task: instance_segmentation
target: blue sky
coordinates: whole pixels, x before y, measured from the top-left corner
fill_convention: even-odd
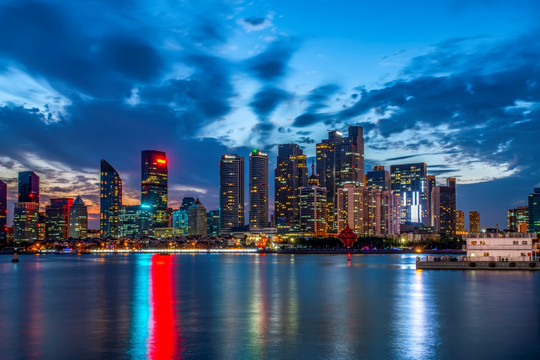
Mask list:
[[[119,172],[124,181],[126,203],[138,203],[140,188],[140,150],[153,149],[166,151],[169,158],[170,205],[177,208],[183,196],[198,196],[209,210],[217,208],[218,162],[221,154],[229,152],[245,155],[255,146],[271,153],[271,168],[275,165],[276,143],[298,142],[310,157],[328,129],[343,129],[350,124],[364,125],[366,141],[366,171],[372,165],[424,161],[442,183],[448,175],[458,177],[458,209],[480,211],[482,225],[506,227],[506,209],[525,204],[528,193],[540,183],[538,151],[540,84],[540,54],[539,3],[535,1],[253,1],[23,1],[0,0],[0,109],[0,178],[9,183],[11,204],[16,198],[16,172],[29,169],[41,176],[44,203],[49,197],[82,195],[94,213],[91,225],[97,228],[99,159],[107,159]]]

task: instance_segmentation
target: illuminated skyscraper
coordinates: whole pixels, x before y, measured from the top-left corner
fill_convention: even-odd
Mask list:
[[[101,171],[100,175],[101,179],[100,184],[100,228],[101,238],[106,238],[111,237],[115,238],[119,236],[118,229],[118,217],[120,209],[122,206],[122,181],[117,172],[107,161],[101,159]]]
[[[426,212],[427,222],[425,222],[426,225],[432,227],[434,226],[433,222],[432,201],[432,193],[436,186],[436,177],[433,175],[428,175],[427,178],[427,210]]]
[[[456,225],[456,235],[464,235],[468,234],[465,232],[465,217],[464,212],[460,210],[456,210],[456,221],[455,219]]]
[[[269,212],[268,193],[269,189],[268,180],[268,155],[256,149],[249,154],[249,200],[250,204],[249,221],[250,230],[256,230],[268,227],[268,216]]]
[[[69,237],[76,239],[86,239],[87,235],[87,231],[88,217],[87,207],[81,197],[77,196],[70,208],[69,213]]]
[[[480,216],[479,212],[474,211],[470,211],[469,214],[469,233],[472,234],[476,234],[480,233]]]
[[[207,214],[207,235],[210,236],[219,236],[219,210],[210,210]]]
[[[426,163],[416,163],[412,164],[393,165],[390,167],[391,187],[395,194],[399,195],[401,199],[401,223],[422,223],[427,226],[431,221],[427,218],[427,196],[428,186],[427,182]]]
[[[276,226],[280,232],[294,231],[298,231],[299,227],[300,213],[300,188],[307,185],[307,159],[297,144],[283,144],[278,146],[277,166],[275,170],[275,218]]]
[[[508,210],[508,230],[514,232],[527,232],[527,230],[529,219],[529,206],[520,206],[516,208]]]
[[[348,136],[344,138],[341,132],[334,130],[329,132],[328,139],[325,139],[316,146],[317,156],[317,173],[320,186],[327,188],[327,204],[328,228],[330,232],[337,232],[336,215],[336,192],[338,187],[347,182],[353,182],[364,186],[364,149],[363,128],[360,126],[348,126]]]
[[[540,233],[540,188],[534,188],[534,192],[528,195],[528,212],[529,218],[528,233]]]
[[[38,231],[39,209],[39,205],[34,202],[17,202],[14,207],[14,220],[13,224],[14,228],[14,240],[16,243],[27,242],[33,242],[38,240]]]
[[[49,241],[58,241],[66,239],[69,237],[69,220],[70,208],[73,203],[73,198],[55,198],[50,200],[50,205],[46,205],[45,216],[45,238]]]
[[[7,217],[7,184],[0,180],[0,246],[7,244],[7,221],[6,223]]]
[[[385,191],[390,189],[390,179],[389,172],[385,171],[384,166],[377,165],[373,167],[372,171],[368,172],[366,178],[367,176],[367,187],[370,189],[379,189]]]
[[[19,172],[18,189],[18,202],[31,202],[39,204],[40,189],[39,188],[39,177],[32,171]]]
[[[232,227],[241,227],[245,225],[244,194],[245,190],[244,185],[244,157],[235,154],[229,155],[222,155],[219,165],[220,193],[219,201],[220,223],[220,234],[230,234]]]
[[[154,235],[154,209],[148,205],[130,205],[128,206],[122,206],[118,215],[118,237],[123,238],[146,238]]]
[[[154,210],[154,227],[168,227],[168,219],[167,207],[168,201],[168,171],[166,154],[164,152],[152,150],[146,150],[141,152],[141,205],[151,206]]]
[[[312,174],[308,180],[308,185],[301,188],[300,191],[300,231],[312,234],[316,236],[326,236],[327,232],[327,212],[327,197],[326,188],[319,186],[319,182],[315,174],[314,165],[312,165]]]
[[[448,236],[456,236],[456,185],[455,178],[447,178],[447,186],[435,186],[431,196],[432,204],[431,206],[432,220],[434,231]]]

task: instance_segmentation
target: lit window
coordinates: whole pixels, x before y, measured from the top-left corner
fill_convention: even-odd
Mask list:
[[[528,242],[526,241],[522,241],[523,246],[524,245],[527,245]]]
[[[487,257],[489,256],[489,253],[483,253],[485,254],[482,256]]]

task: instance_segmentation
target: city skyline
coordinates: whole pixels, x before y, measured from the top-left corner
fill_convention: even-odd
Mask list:
[[[139,151],[156,148],[168,154],[170,207],[178,208],[183,196],[199,197],[208,210],[219,208],[219,178],[216,168],[221,155],[236,153],[247,158],[252,147],[268,153],[270,174],[276,166],[277,144],[298,143],[311,163],[317,143],[326,137],[326,130],[346,131],[349,124],[364,126],[366,173],[375,165],[427,162],[429,174],[458,179],[457,203],[459,210],[480,212],[482,225],[506,227],[506,210],[527,204],[527,196],[540,180],[535,154],[540,95],[536,81],[540,72],[535,62],[540,52],[536,22],[539,5],[533,1],[519,1],[511,6],[504,3],[422,2],[409,7],[394,0],[371,5],[345,1],[339,8],[323,1],[312,2],[308,16],[302,6],[279,1],[256,3],[210,1],[203,4],[157,4],[141,1],[126,6],[97,1],[92,7],[60,1],[44,3],[5,1],[0,6],[0,26],[5,33],[16,27],[26,29],[0,40],[0,125],[7,136],[0,144],[0,178],[8,184],[8,222],[12,221],[18,171],[34,171],[41,179],[41,205],[50,199],[81,195],[89,207],[91,228],[96,228],[99,205],[99,159],[110,161],[123,180],[125,204],[137,205],[140,198]],[[272,178],[268,198],[275,198]],[[394,8],[391,16],[384,10]]]

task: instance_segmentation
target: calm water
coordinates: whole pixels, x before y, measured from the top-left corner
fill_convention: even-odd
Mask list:
[[[140,255],[133,255],[39,256],[21,256],[21,264],[11,264],[9,256],[0,256],[0,358],[71,359],[165,359],[169,358],[232,359],[502,359],[540,359],[540,272],[415,271],[415,255],[354,255],[349,266],[345,255]]]

